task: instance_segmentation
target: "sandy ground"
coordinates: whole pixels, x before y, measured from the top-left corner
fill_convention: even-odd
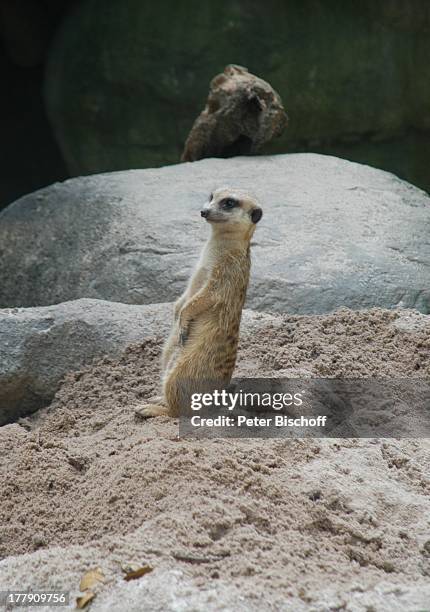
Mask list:
[[[106,358],[88,369],[68,376],[51,406],[29,419],[0,428],[1,461],[0,552],[0,591],[12,588],[61,588],[71,592],[73,600],[79,593],[79,578],[90,568],[100,567],[107,580],[99,586],[90,610],[176,610],[286,610],[407,611],[430,610],[430,440],[367,439],[293,440],[188,440],[178,439],[178,423],[163,417],[147,422],[135,418],[134,406],[156,391],[161,342],[157,339],[129,348],[118,362]],[[265,319],[241,340],[237,372],[238,376],[273,375],[430,377],[430,316],[375,310],[365,312],[339,311],[331,315]],[[124,582],[121,565],[150,563],[154,571],[133,582]]]

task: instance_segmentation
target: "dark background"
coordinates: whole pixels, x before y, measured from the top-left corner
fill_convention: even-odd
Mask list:
[[[46,56],[56,29],[72,2],[57,0],[36,1],[20,0],[0,0],[0,67],[2,78],[1,115],[0,184],[0,209],[19,196],[51,183],[70,176],[46,114],[43,96],[43,87]]]
[[[157,166],[177,162],[187,133],[206,99],[209,80],[228,63],[240,63],[267,80],[280,92],[291,122],[281,139],[268,146],[267,152],[313,151],[332,154],[386,169],[429,191],[428,161],[430,157],[430,3],[426,0],[316,0],[252,1],[162,2],[155,3],[144,0],[0,0],[0,68],[2,76],[1,123],[0,209],[19,196],[70,176],[135,167]]]

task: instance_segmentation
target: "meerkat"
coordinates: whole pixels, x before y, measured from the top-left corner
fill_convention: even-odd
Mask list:
[[[215,191],[201,211],[201,215],[211,226],[211,235],[202,252],[199,261],[184,293],[175,304],[173,327],[162,352],[162,395],[151,403],[138,408],[137,413],[143,417],[166,415],[177,418],[187,408],[186,403],[198,383],[209,380],[225,385],[229,385],[236,362],[240,322],[249,281],[250,269],[250,242],[258,222],[262,216],[262,210],[257,201],[245,192],[223,188]]]

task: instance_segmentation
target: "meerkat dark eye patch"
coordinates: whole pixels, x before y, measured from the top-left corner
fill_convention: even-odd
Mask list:
[[[261,219],[263,214],[261,209],[260,208],[256,208],[252,210],[251,215],[251,219],[254,224],[258,223],[260,219]]]
[[[213,193],[212,192],[209,196],[208,200],[209,202],[212,201],[213,197]]]
[[[224,210],[230,210],[234,208],[239,206],[239,201],[234,198],[225,198],[220,201],[220,207]]]

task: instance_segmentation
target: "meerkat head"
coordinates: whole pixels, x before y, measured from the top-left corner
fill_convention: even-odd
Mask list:
[[[245,192],[228,188],[220,188],[210,194],[209,199],[201,211],[201,216],[205,218],[209,223],[219,226],[219,230],[230,230],[249,232],[253,233],[255,226],[261,218],[263,213],[261,208],[255,199]]]

